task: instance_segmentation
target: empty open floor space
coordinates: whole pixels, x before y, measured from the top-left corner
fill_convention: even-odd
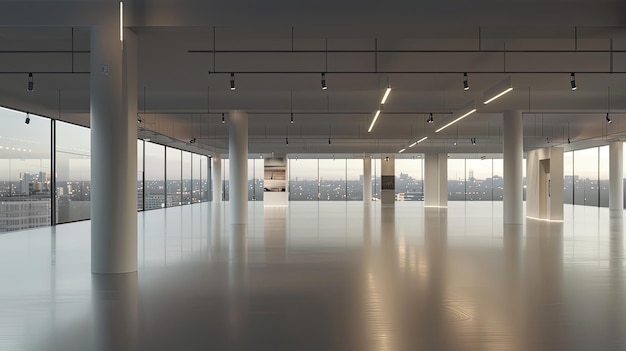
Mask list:
[[[248,227],[229,225],[229,204],[204,203],[138,213],[139,272],[127,274],[97,275],[90,272],[90,221],[0,235],[0,350],[456,350],[622,350],[626,348],[626,321],[623,219],[611,219],[607,208],[564,205],[564,223],[526,220],[524,226],[503,226],[501,202],[450,202],[448,209],[424,208],[422,202],[403,202],[392,207],[356,202],[290,202],[288,207],[264,207],[262,202],[250,202]]]

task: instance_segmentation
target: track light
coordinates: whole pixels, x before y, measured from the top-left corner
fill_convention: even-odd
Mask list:
[[[329,136],[328,141],[329,146],[331,143],[331,139]]]
[[[386,163],[387,162],[389,161],[389,157],[387,155],[385,158]]]
[[[294,118],[293,113],[291,113],[290,118],[290,123],[293,124],[294,122]]]
[[[29,114],[28,112],[25,120],[25,124],[29,125],[28,124],[30,123],[30,119]]]
[[[606,115],[606,120],[608,124],[611,124],[612,123],[612,119],[610,117],[608,111]]]
[[[137,119],[137,123],[139,124],[143,122],[141,118],[141,117],[138,116]]]
[[[325,73],[321,73],[321,84],[322,90],[327,90],[328,88],[327,83],[326,85]]]
[[[466,73],[464,73],[463,78],[463,87],[465,91],[469,90],[468,78],[468,74]]]
[[[453,146],[457,146],[457,142],[455,141],[453,144]]]
[[[568,144],[572,143],[571,142],[569,136],[567,140]]]
[[[259,154],[259,158],[262,159],[263,159],[263,155],[261,154]]]
[[[193,138],[189,141],[190,144],[194,144],[196,142],[196,138],[195,137]]]
[[[231,73],[230,76],[230,90],[232,91],[236,90],[235,83],[235,77],[234,73]]]
[[[222,113],[222,118],[221,123],[224,124],[225,124],[225,115],[226,114]]]
[[[32,92],[34,89],[33,73],[29,73],[28,76],[28,81],[27,90],[28,92]]]
[[[577,90],[576,80],[575,75],[575,73],[571,73],[570,81],[571,85],[571,90],[573,91]]]
[[[371,132],[381,112],[381,110],[377,110],[369,128],[368,129],[368,133]]]
[[[434,123],[434,120],[433,115],[431,112],[430,115],[428,119],[427,120],[428,123],[430,124]]]
[[[471,143],[472,145],[476,145],[476,138],[470,138]]]
[[[289,144],[288,137],[286,137],[285,140],[287,147]]]

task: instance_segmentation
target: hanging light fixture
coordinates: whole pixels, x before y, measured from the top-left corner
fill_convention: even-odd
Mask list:
[[[222,117],[221,122],[223,124],[225,124],[225,115],[226,114],[222,113]]]
[[[468,78],[468,74],[466,73],[464,73],[463,76],[463,88],[465,91],[469,90]]]
[[[434,123],[433,113],[430,113],[430,115],[428,119],[427,120],[428,123],[430,124]]]
[[[399,150],[398,153],[403,153],[406,149],[407,148],[403,148]]]
[[[32,92],[34,90],[34,86],[33,73],[29,73],[28,75],[28,79],[27,90],[28,92]]]
[[[381,101],[381,105],[384,105],[390,94],[391,90],[390,84],[388,82],[388,85],[386,89],[382,99]]]
[[[28,112],[25,120],[25,124],[29,125],[28,124],[30,123],[30,119],[29,114]]]
[[[575,73],[571,73],[570,80],[571,86],[571,90],[573,91],[577,90],[577,86],[576,82]]]
[[[235,75],[234,73],[230,73],[230,90],[232,91],[236,90],[235,83]]]
[[[290,118],[290,123],[293,124],[294,122],[294,116],[292,112]]]
[[[321,73],[321,84],[322,90],[327,90],[328,88],[327,84],[326,83],[325,73]]]
[[[612,122],[612,118],[611,120],[610,116],[608,111],[606,114],[606,120],[608,124],[611,124]]]

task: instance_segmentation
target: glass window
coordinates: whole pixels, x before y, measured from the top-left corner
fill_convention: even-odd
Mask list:
[[[448,200],[452,201],[461,200],[461,201],[465,200],[465,194],[466,190],[465,187],[466,183],[465,176],[465,159],[448,159],[447,167],[448,169],[448,193],[449,191]]]
[[[346,159],[319,159],[319,183],[320,201],[341,201],[346,199],[346,185],[345,181],[346,177]]]
[[[143,180],[143,170],[144,164],[143,160],[144,152],[143,148],[144,146],[144,140],[137,140],[137,197],[138,211],[143,211],[143,189],[144,185]]]
[[[503,176],[503,159],[492,159],[492,175],[493,173],[492,180],[492,201],[503,201],[503,187],[504,183]],[[525,166],[523,163],[523,169]]]
[[[599,206],[604,207],[609,207],[609,145],[599,147],[599,175],[598,182],[600,198]]]
[[[491,160],[483,159],[466,159],[465,162],[466,173],[465,180],[465,201],[492,201],[492,164]]]
[[[399,159],[395,158],[395,173],[396,179],[395,183],[396,201],[424,201],[423,182],[423,161],[421,158],[413,159]]]
[[[223,201],[228,201],[229,199],[229,159],[222,159],[222,171]]]
[[[201,196],[202,201],[209,201],[212,197],[212,192],[210,184],[211,184],[211,158],[206,156],[201,156],[201,163],[202,165],[201,169],[202,189],[202,198]]]
[[[380,158],[373,158],[372,161],[373,178],[372,183],[372,190],[373,192],[372,197],[373,201],[380,201],[381,197],[381,162]]]
[[[289,197],[290,201],[307,201],[318,200],[319,191],[318,174],[318,159],[289,159],[289,182],[290,186]]]
[[[192,178],[192,158],[191,153],[186,151],[182,151],[182,184],[181,188],[182,192],[182,203],[186,205],[187,204],[191,204]]]
[[[573,157],[574,153],[570,151],[571,152],[564,152],[564,203],[569,204],[574,204],[574,185],[575,181],[574,174],[574,161]]]
[[[0,107],[0,122],[2,126],[0,130],[0,232],[6,232],[36,227],[47,226],[51,224],[51,191],[50,186],[51,164],[50,137],[51,121],[47,119]],[[29,124],[24,123],[28,116]]]
[[[173,148],[166,147],[166,207],[178,206],[181,205],[182,198],[181,183],[182,178],[181,159],[181,150]]]
[[[347,200],[349,201],[363,201],[363,159],[346,159],[346,172]]]
[[[575,187],[574,198],[575,204],[597,206],[599,201],[598,180],[598,148],[590,148],[588,149],[578,150],[574,151],[574,169]]]
[[[63,223],[86,219],[90,218],[91,174],[90,143],[90,129],[58,121],[56,121],[56,185],[57,223]]]
[[[202,176],[206,171],[203,172],[202,167],[206,166],[202,163],[202,156],[194,153],[192,156],[192,171],[191,194],[191,198],[193,203],[202,202]]]
[[[144,197],[145,201],[144,206],[146,210],[165,207],[165,147],[160,145],[149,142],[145,142],[145,176]]]
[[[263,201],[263,196],[264,190],[263,186],[264,182],[264,159],[248,159],[248,201]]]

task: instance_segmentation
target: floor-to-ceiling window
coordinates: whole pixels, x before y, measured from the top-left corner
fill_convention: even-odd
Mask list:
[[[289,186],[290,184],[289,197],[289,201],[317,201],[319,192],[318,173],[318,159],[306,159],[290,158],[288,166],[289,168]]]
[[[412,157],[407,159],[395,158],[395,185],[396,201],[424,201],[423,178],[423,158]]]
[[[257,159],[248,159],[248,201],[263,201],[264,197],[264,186],[263,188],[264,180],[263,181],[264,173],[264,159],[261,158]]]
[[[606,145],[598,148],[598,177],[599,199],[599,206],[604,207],[609,207],[609,147],[610,146]]]
[[[166,207],[178,206],[181,205],[182,199],[182,191],[181,187],[182,183],[181,150],[169,147],[166,147]]]
[[[144,208],[147,210],[165,207],[165,146],[149,142],[145,142],[145,170],[144,199]]]
[[[598,148],[591,148],[574,151],[574,177],[575,183],[574,200],[575,204],[584,205],[597,206],[599,203],[598,178],[599,169],[598,164]]]
[[[332,159],[319,159],[319,189],[320,194],[319,201],[341,201],[346,200],[346,159]]]
[[[209,201],[212,197],[212,190],[210,185],[211,183],[211,158],[202,155],[200,159],[201,163],[201,176],[202,182],[201,180],[202,198],[201,196],[202,201]]]
[[[192,154],[192,165],[191,196],[191,200],[193,203],[202,202],[202,175],[207,172],[202,168],[205,166],[202,162],[202,156],[197,154]]]
[[[0,172],[0,232],[5,232],[43,226],[47,226],[51,224],[51,120],[4,108],[0,108]]]
[[[63,223],[86,219],[90,219],[91,191],[91,158],[90,129],[60,121],[56,121],[56,191],[57,213],[57,223]]]
[[[448,200],[455,201],[503,201],[503,196],[504,181],[503,174],[503,160],[500,158],[490,158],[484,156],[477,158],[448,159]],[[525,181],[525,163],[523,163],[523,181]]]
[[[465,174],[465,159],[448,159],[447,167],[448,179],[448,199],[453,201],[458,200],[465,200],[466,185]]]
[[[346,159],[346,181],[347,201],[363,201],[363,159]]]
[[[143,179],[144,175],[144,159],[143,161],[144,153],[144,141],[138,138],[137,143],[137,199],[138,211],[142,211],[144,203],[143,196],[144,198],[144,183]]]
[[[181,188],[182,196],[182,203],[186,205],[187,204],[191,204],[192,178],[192,158],[191,153],[186,151],[182,151],[182,184]]]

